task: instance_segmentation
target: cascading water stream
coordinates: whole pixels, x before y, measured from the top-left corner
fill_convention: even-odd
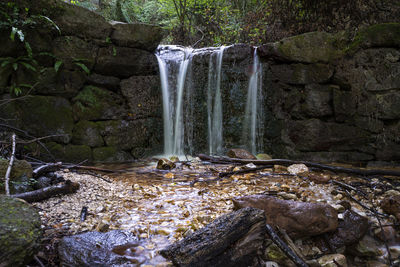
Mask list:
[[[171,124],[172,118],[170,112],[170,99],[169,95],[168,76],[168,69],[166,64],[164,60],[159,56],[161,55],[156,55],[158,61],[162,91],[163,107],[163,116],[164,138],[164,153],[172,153],[173,149],[173,135],[172,122]]]
[[[243,142],[250,151],[255,154],[260,147],[262,147],[263,125],[263,111],[262,98],[263,100],[262,91],[262,65],[259,60],[257,53],[257,48],[255,48],[253,56],[253,64],[251,70],[251,74],[248,87],[247,100],[246,102],[245,117],[243,125]]]
[[[192,49],[173,46],[161,47],[157,55],[162,90],[163,106],[164,145],[164,155],[184,155],[184,136],[183,99],[185,88],[186,75],[192,59]],[[170,81],[176,81],[176,88]],[[176,71],[176,65],[179,65],[178,71]]]
[[[207,108],[208,112],[208,127],[209,149],[209,153],[210,155],[222,153],[223,139],[222,110],[221,87],[221,75],[223,54],[225,47],[221,46],[219,50],[214,53],[210,55],[209,63],[208,84]]]
[[[183,61],[180,64],[179,73],[178,73],[176,93],[177,94],[176,101],[175,123],[174,126],[174,138],[173,155],[184,155],[184,134],[183,111],[183,96],[187,71],[191,61],[192,57],[191,58],[192,49],[185,48],[184,52],[185,52]]]

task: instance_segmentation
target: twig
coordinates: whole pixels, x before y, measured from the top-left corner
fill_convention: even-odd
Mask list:
[[[306,262],[305,256],[304,256],[296,246],[292,240],[286,232],[285,230],[278,227],[277,228],[277,229],[281,234],[290,248],[305,262]]]
[[[35,254],[34,258],[35,260],[39,265],[41,267],[45,267],[45,266]]]
[[[283,241],[269,224],[266,224],[266,229],[268,234],[271,238],[272,241],[289,257],[289,259],[293,261],[296,265],[297,266],[304,267],[308,267],[308,265],[298,256],[293,252],[293,250],[288,247]]]
[[[28,132],[18,128],[5,124],[0,124],[0,128],[4,128],[19,132],[23,134],[25,136],[31,138],[36,138],[28,133]],[[55,157],[53,155],[41,141],[37,141],[37,142],[48,154],[55,162]]]
[[[374,210],[374,209],[367,206],[360,201],[353,197],[348,190],[345,190],[346,193],[349,197],[363,208],[382,217],[389,217],[389,215],[378,212]]]
[[[16,142],[15,143],[16,136],[14,132],[12,135],[12,153],[10,159],[9,165],[6,172],[5,177],[5,187],[6,195],[9,196],[10,194],[9,183],[10,175],[14,160],[15,156],[15,152]]]

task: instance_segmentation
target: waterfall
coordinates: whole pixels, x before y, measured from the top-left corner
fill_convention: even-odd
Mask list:
[[[257,53],[257,48],[255,48],[253,56],[253,62],[251,70],[251,74],[248,86],[247,98],[246,105],[245,114],[245,118],[243,124],[243,143],[254,155],[262,147],[263,143],[263,130],[264,126],[263,117],[263,106],[262,99],[263,101],[262,90],[262,65],[259,60]]]
[[[173,134],[171,121],[172,118],[170,112],[170,100],[168,84],[168,69],[166,64],[164,60],[159,56],[161,55],[156,55],[158,61],[162,91],[163,107],[163,116],[164,138],[164,153],[168,154],[172,153],[173,149]]]
[[[222,112],[221,86],[221,74],[223,54],[225,47],[221,46],[219,50],[215,52],[210,55],[209,64],[208,83],[207,100],[208,122],[209,155],[222,153],[223,139]]]
[[[184,155],[184,117],[183,98],[185,90],[185,86],[187,71],[192,59],[192,49],[188,48],[183,48],[176,46],[167,46],[163,47],[160,47],[158,53],[156,54],[159,66],[163,103],[163,115],[164,137],[164,155]],[[172,83],[176,80],[176,86]],[[177,71],[175,66],[179,66]]]

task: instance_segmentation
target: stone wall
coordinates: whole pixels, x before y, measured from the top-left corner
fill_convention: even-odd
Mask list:
[[[162,151],[162,126],[158,66],[154,52],[165,32],[159,27],[141,24],[108,23],[100,16],[83,8],[67,4],[61,1],[47,1],[49,6],[57,11],[51,13],[51,18],[59,28],[59,32],[51,25],[45,25],[24,29],[26,38],[33,50],[34,58],[39,62],[27,61],[38,70],[33,71],[19,64],[17,70],[5,67],[1,68],[0,83],[0,117],[2,122],[28,132],[30,136],[40,137],[55,135],[62,135],[42,140],[56,160],[79,162],[86,159],[97,161],[125,161]],[[0,56],[15,59],[25,54],[23,45],[19,40],[11,41],[9,32],[0,36]],[[53,159],[43,147],[36,145],[25,145],[34,157]],[[14,83],[30,96],[9,102],[5,101],[16,96],[9,92]],[[19,86],[24,84],[34,85],[31,89]],[[18,130],[18,135],[26,135]],[[40,4],[47,3],[41,0]]]
[[[0,119],[5,123],[23,130],[36,137],[59,135],[42,141],[57,160],[77,162],[87,159],[95,161],[123,161],[161,153],[163,148],[162,105],[158,66],[154,51],[164,34],[163,30],[155,26],[136,24],[108,23],[102,17],[83,8],[66,4],[60,1],[40,0],[55,3],[57,10],[51,17],[61,30],[61,35],[53,26],[27,29],[26,35],[38,62],[38,72],[32,72],[22,66],[15,71],[9,68],[0,68]],[[359,162],[400,161],[400,24],[376,25],[363,30],[350,40],[346,33],[332,34],[318,32],[305,34],[261,46],[258,50],[263,64],[264,126],[263,151],[277,157],[304,159],[320,161],[355,161]],[[224,52],[221,85],[223,107],[224,148],[245,147],[242,132],[249,78],[252,72],[253,47],[243,44],[229,46]],[[187,122],[185,131],[188,153],[207,152],[207,85],[210,50],[205,49],[194,56],[188,74],[184,117]],[[9,33],[0,35],[0,57],[16,58],[24,54],[23,44],[9,39]],[[6,102],[13,97],[10,91],[11,84],[32,84],[34,89],[23,89],[30,96],[14,101]],[[35,158],[53,159],[45,149],[38,145],[25,145]]]
[[[353,41],[349,41],[345,33],[331,34],[314,32],[292,37],[273,44],[264,45],[260,49],[260,53],[269,66],[266,74],[269,78],[268,85],[264,88],[268,95],[266,104],[269,116],[266,122],[266,141],[268,149],[276,156],[323,161],[400,161],[400,24],[391,23],[372,26],[359,32]]]

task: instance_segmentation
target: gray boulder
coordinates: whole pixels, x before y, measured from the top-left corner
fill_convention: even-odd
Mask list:
[[[137,239],[131,232],[127,231],[114,230],[106,233],[94,232],[89,232],[77,235],[62,238],[59,244],[58,250],[61,262],[61,266],[76,266],[89,267],[112,266],[116,267],[121,266],[137,266],[144,261],[143,257],[132,255],[124,255],[123,250],[125,247],[126,252],[130,254],[134,253],[135,249],[138,245]]]
[[[147,51],[134,48],[109,46],[110,47],[103,47],[99,49],[97,60],[95,67],[95,72],[104,75],[111,76],[115,76],[121,78],[127,78],[134,75],[153,75],[157,73],[158,69],[158,64],[155,55]]]
[[[130,24],[119,22],[113,22],[113,31],[111,37],[112,41],[119,46],[122,46],[142,49],[150,52],[154,52],[160,42],[166,33],[161,27],[153,25],[145,24],[140,23]]]
[[[41,221],[39,215],[35,209],[24,201],[0,195],[0,212],[1,216],[0,221],[0,266],[23,266],[31,261],[40,248],[40,241],[42,233],[41,228]]]

